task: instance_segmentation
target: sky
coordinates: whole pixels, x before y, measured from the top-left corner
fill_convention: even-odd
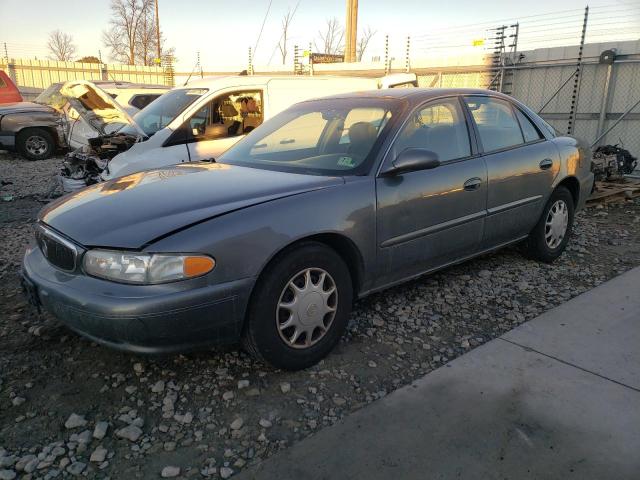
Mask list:
[[[347,0],[159,0],[161,28],[169,45],[175,47],[179,70],[192,70],[199,50],[204,69],[212,70],[223,65],[246,65],[249,47],[256,48],[254,64],[279,63],[279,54],[276,49],[282,31],[280,24],[283,15],[298,5],[291,27],[289,48],[292,52],[294,43],[306,48],[324,26],[326,18],[337,17],[343,24]],[[426,48],[424,39],[454,45],[460,29],[447,34],[447,28],[462,25],[472,25],[487,21],[525,17],[553,12],[577,11],[584,8],[586,0],[541,0],[531,1],[497,0],[482,2],[475,0],[359,0],[358,28],[369,27],[375,31],[368,54],[381,54],[384,49],[384,35],[389,34],[392,51],[403,51],[407,35],[417,38],[414,48]],[[45,58],[47,36],[50,31],[59,29],[72,35],[77,46],[77,56],[97,55],[100,49],[104,60],[110,55],[101,42],[101,32],[108,27],[110,0],[28,0],[29,11],[37,14],[25,15],[25,0],[0,0],[0,42],[7,42],[9,57]],[[606,4],[623,9],[629,5],[640,6],[640,0],[604,0],[590,5]],[[260,40],[258,36],[270,2],[271,5]]]

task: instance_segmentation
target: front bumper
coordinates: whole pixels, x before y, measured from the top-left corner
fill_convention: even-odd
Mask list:
[[[209,286],[204,278],[160,285],[146,286],[119,284],[82,275],[66,273],[50,265],[38,248],[27,249],[23,262],[22,273],[29,288],[30,300],[37,303],[71,329],[95,342],[123,350],[141,353],[166,353],[194,350],[237,341],[241,331],[246,305],[255,279],[250,278]]]

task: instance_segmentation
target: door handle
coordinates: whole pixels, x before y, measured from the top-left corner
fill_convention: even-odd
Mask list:
[[[545,170],[552,168],[553,162],[552,160],[547,158],[547,159],[542,160],[539,164],[540,169]]]
[[[482,180],[478,177],[474,177],[465,181],[463,187],[465,191],[473,191],[478,189],[482,183]]]

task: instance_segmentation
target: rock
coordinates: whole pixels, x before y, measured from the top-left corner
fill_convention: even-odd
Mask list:
[[[165,387],[165,382],[161,380],[160,380],[156,382],[156,383],[152,385],[151,390],[154,393],[161,393],[164,391]]]
[[[83,416],[72,413],[69,417],[65,423],[65,428],[68,429],[72,429],[76,428],[83,427],[87,424],[87,420]]]
[[[286,382],[284,382],[280,384],[280,386],[281,392],[286,394],[286,393],[290,392],[291,388],[291,387],[290,383]]]
[[[104,421],[99,421],[95,426],[93,433],[93,438],[98,439],[100,439],[99,440],[104,438],[107,432],[109,426],[108,422]]]
[[[219,472],[221,478],[226,479],[230,478],[233,474],[234,472],[231,468],[227,467],[221,467]]]
[[[108,450],[101,446],[98,446],[93,452],[90,457],[90,461],[96,463],[102,463],[106,458],[108,451]]]
[[[338,406],[341,406],[345,404],[346,402],[347,401],[343,398],[339,397],[334,397],[333,399],[333,403]]]
[[[478,276],[479,276],[482,278],[487,279],[491,277],[492,275],[491,271],[487,270],[481,270],[478,272]]]
[[[23,397],[17,396],[12,399],[12,405],[15,406],[19,406],[26,402],[26,399]]]
[[[238,389],[242,389],[248,387],[250,383],[249,380],[244,379],[238,381],[237,384]]]
[[[125,387],[125,392],[130,395],[136,392],[137,391],[137,387],[135,386],[129,386]]]
[[[71,474],[71,475],[76,476],[80,475],[84,470],[86,468],[86,464],[82,462],[75,462],[73,463],[67,467],[66,471]]]
[[[233,399],[235,395],[233,391],[227,391],[223,393],[222,397],[224,401],[228,401]]]
[[[242,418],[241,417],[237,417],[230,425],[230,428],[233,430],[238,430],[242,428],[244,422]]]
[[[163,478],[173,478],[179,475],[181,470],[180,467],[174,466],[167,466],[162,469],[161,476]]]
[[[0,471],[0,480],[14,480],[17,476],[16,472],[12,470],[4,469]]]
[[[138,374],[142,374],[144,371],[144,367],[142,363],[138,362],[133,365],[133,367],[134,371]]]
[[[259,422],[260,426],[261,426],[264,428],[269,428],[272,426],[272,422],[266,419],[261,419]]]
[[[129,425],[125,427],[116,431],[116,436],[120,438],[126,439],[132,442],[135,442],[139,439],[143,432],[140,428],[134,425]]]

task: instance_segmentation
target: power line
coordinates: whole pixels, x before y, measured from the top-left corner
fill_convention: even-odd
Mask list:
[[[263,19],[262,25],[254,48],[253,51],[254,59],[260,39],[263,32],[264,27],[270,10],[272,4],[272,0],[270,0],[269,3],[267,10]]]

